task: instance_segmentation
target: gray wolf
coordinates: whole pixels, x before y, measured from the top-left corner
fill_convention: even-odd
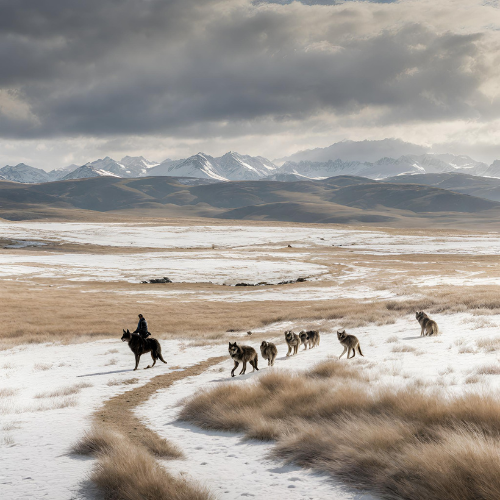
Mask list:
[[[123,330],[123,334],[121,338],[122,342],[127,341],[130,348],[134,354],[136,363],[133,371],[137,370],[141,355],[150,352],[154,363],[150,366],[149,365],[145,368],[151,368],[155,366],[157,359],[166,364],[168,363],[163,359],[159,342],[153,338],[145,339],[140,335],[136,333],[131,333],[127,328],[127,331]]]
[[[439,332],[438,326],[436,322],[428,317],[426,313],[422,311],[416,313],[416,318],[419,323],[421,327],[421,336],[427,335],[425,336],[437,335]]]
[[[303,346],[304,344],[304,350],[308,350],[307,349],[309,345],[309,342],[307,333],[305,331],[301,331],[299,334],[300,341]]]
[[[238,346],[236,342],[233,343],[229,342],[229,346],[228,350],[230,355],[234,362],[234,366],[231,372],[231,376],[234,377],[234,372],[239,365],[242,361],[243,365],[240,375],[245,374],[246,370],[246,365],[248,361],[253,368],[253,371],[258,370],[258,356],[256,350],[249,346]]]
[[[320,336],[319,331],[307,331],[306,333],[309,345],[309,348],[313,348],[317,346],[319,346],[320,340]]]
[[[351,359],[351,358],[355,357],[356,347],[360,355],[364,356],[361,350],[359,341],[357,337],[353,335],[346,334],[345,329],[337,332],[337,336],[339,341],[342,345],[344,347],[344,351],[342,353],[339,357],[339,360],[347,351],[347,359]],[[350,355],[352,349],[353,354],[351,357]]]
[[[295,334],[292,330],[288,330],[290,331],[285,331],[285,339],[288,345],[288,352],[286,356],[290,356],[292,352],[292,348],[293,350],[293,355],[297,354],[299,346],[300,346],[301,342],[299,335]]]
[[[263,358],[268,360],[268,366],[273,366],[276,357],[278,352],[275,344],[270,342],[264,341],[263,341],[260,346],[261,354]]]

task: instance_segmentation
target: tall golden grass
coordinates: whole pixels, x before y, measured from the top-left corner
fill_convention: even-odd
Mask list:
[[[87,432],[73,448],[74,453],[86,455],[94,455],[97,459],[97,464],[90,478],[101,491],[106,499],[113,500],[214,500],[213,496],[208,489],[175,477],[167,472],[143,446],[134,443],[124,435],[105,426],[95,426]]]
[[[0,312],[0,320],[4,326],[0,334],[0,348],[7,348],[17,344],[59,341],[69,342],[121,336],[121,328],[136,326],[136,313],[141,312],[147,317],[151,331],[161,338],[176,337],[190,338],[209,343],[220,340],[228,330],[248,331],[284,321],[300,322],[306,329],[308,322],[337,320],[344,327],[350,328],[373,324],[382,325],[394,323],[397,318],[407,315],[414,315],[415,310],[424,310],[432,314],[439,313],[470,312],[480,314],[500,313],[500,300],[497,287],[475,287],[471,290],[449,287],[435,290],[425,298],[410,298],[402,300],[376,300],[368,302],[357,299],[346,299],[307,301],[213,302],[200,300],[188,302],[172,299],[166,300],[156,299],[147,304],[140,302],[141,296],[123,295],[118,298],[104,290],[93,293],[83,293],[52,288],[39,290],[16,288],[9,284],[5,289],[2,282],[0,289],[0,301],[4,307]],[[29,315],[25,311],[25,304],[30,304]]]
[[[431,390],[414,385],[404,389],[385,386],[375,387],[356,367],[337,361],[328,361],[303,374],[276,372],[264,375],[252,384],[226,384],[197,394],[186,403],[180,417],[206,429],[240,431],[249,439],[277,440],[273,454],[287,461],[330,473],[351,485],[370,490],[386,498],[402,498],[410,500],[498,500],[500,493],[500,401],[492,397],[475,393],[452,397],[437,389]]]

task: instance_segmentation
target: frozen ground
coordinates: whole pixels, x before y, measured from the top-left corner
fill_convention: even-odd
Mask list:
[[[212,488],[219,498],[228,500],[248,496],[259,498],[316,499],[366,499],[375,497],[348,489],[326,476],[278,463],[265,457],[273,445],[241,440],[241,436],[233,433],[207,432],[177,420],[178,409],[184,398],[200,390],[220,383],[247,384],[269,369],[261,363],[261,371],[232,379],[229,375],[233,363],[229,360],[198,377],[192,377],[156,394],[150,401],[137,410],[138,415],[147,419],[150,426],[163,436],[179,444],[187,456],[186,460],[168,461],[169,470],[200,480]],[[414,319],[406,319],[389,326],[354,329],[349,331],[359,337],[365,357],[349,361],[359,363],[377,382],[398,385],[417,384],[428,388],[445,387],[454,393],[467,390],[496,391],[499,386],[498,376],[481,374],[498,363],[496,351],[490,349],[496,342],[500,343],[498,332],[499,316],[489,317],[486,324],[483,319],[464,314],[436,317],[442,328],[442,334],[435,338],[420,338],[419,326]],[[342,352],[334,329],[323,333],[320,347],[312,350],[302,351],[295,357],[287,358],[283,338],[270,336],[278,345],[279,354],[273,370],[301,370]],[[293,324],[282,324],[282,330]]]
[[[125,379],[137,378],[137,384],[145,383],[150,377],[170,369],[163,366],[150,370],[131,371],[133,360],[128,347],[117,339],[82,344],[62,345],[28,345],[0,352],[0,374],[2,381],[0,404],[1,488],[4,499],[45,498],[63,500],[86,498],[83,486],[93,461],[72,456],[67,452],[89,424],[89,416],[106,398],[133,386],[111,385]],[[257,498],[322,499],[366,499],[371,498],[352,491],[324,476],[294,467],[287,467],[264,456],[272,445],[242,441],[238,435],[226,433],[207,433],[178,422],[176,417],[180,401],[201,388],[227,381],[237,384],[248,383],[268,369],[262,362],[259,373],[229,379],[232,363],[229,359],[201,376],[187,379],[160,393],[138,410],[156,431],[179,444],[188,460],[167,462],[168,468],[179,473],[187,473],[205,482],[223,499],[239,498],[243,493],[253,492]],[[499,384],[498,377],[487,373],[499,364],[495,346],[500,345],[498,316],[480,317],[460,314],[436,316],[443,334],[436,338],[419,338],[419,326],[412,317],[384,327],[374,326],[350,330],[360,338],[365,358],[355,358],[379,382],[401,385],[415,383],[430,387],[446,387],[451,393],[466,390],[497,391]],[[282,337],[270,333],[268,338],[275,338],[280,352],[274,370],[306,368],[341,351],[334,332],[337,325],[323,332],[320,347],[286,359]],[[209,357],[227,353],[226,342],[207,347],[193,347],[181,341],[162,341],[169,366],[186,367]],[[301,325],[281,324],[268,328],[274,332]],[[245,336],[243,342],[257,345]],[[62,390],[61,396],[50,394]]]
[[[0,223],[0,238],[15,242],[16,248],[0,250],[0,279],[22,279],[43,278],[62,278],[72,281],[132,281],[167,276],[175,281],[224,283],[270,281],[312,276],[314,282],[275,288],[181,287],[174,291],[163,285],[129,287],[119,293],[132,293],[144,298],[177,296],[196,301],[308,301],[343,298],[364,300],[398,298],[396,286],[384,287],[386,280],[423,289],[429,285],[497,285],[499,280],[481,263],[464,271],[451,268],[443,274],[431,256],[418,264],[430,272],[412,273],[417,268],[402,261],[401,272],[375,257],[368,264],[366,255],[415,254],[499,255],[500,236],[496,234],[431,237],[395,235],[384,232],[297,227],[195,226],[185,227],[108,224],[22,223]],[[168,371],[172,366],[183,368],[207,358],[227,353],[227,342],[205,347],[190,346],[188,341],[162,341],[169,365],[132,373],[133,359],[127,345],[120,342],[118,331],[116,339],[72,345],[27,345],[0,352],[0,498],[9,500],[46,498],[59,500],[88,498],[87,477],[94,461],[69,455],[68,450],[89,425],[91,413],[112,395],[148,381],[151,376]],[[367,500],[373,497],[355,492],[325,476],[265,458],[272,445],[242,441],[238,434],[204,432],[176,420],[181,400],[204,387],[224,382],[247,384],[269,369],[262,364],[259,373],[229,379],[232,363],[229,359],[200,376],[182,380],[154,397],[137,411],[157,432],[180,445],[188,459],[165,463],[175,473],[191,476],[206,483],[222,499],[234,499],[253,494],[257,498]],[[436,315],[442,334],[435,338],[419,338],[420,328],[412,316],[390,325],[364,327],[348,331],[359,337],[365,357],[343,362],[358,363],[377,383],[442,388],[451,394],[463,391],[499,391],[498,360],[500,316]],[[274,370],[301,370],[342,351],[334,332],[341,324],[323,322],[321,347],[286,359],[281,332],[288,328],[303,329],[299,323],[276,324],[255,333],[268,333],[269,340],[275,339],[280,353]],[[27,247],[51,242],[93,244],[94,252],[65,253]],[[322,265],[331,245],[347,247],[353,258]],[[98,293],[95,286],[61,284],[71,290]],[[95,245],[116,247],[116,254],[96,252]],[[257,348],[260,340],[245,336],[238,339]],[[137,378],[133,385],[120,385],[120,381]],[[138,250],[128,253],[121,249],[131,246]],[[290,243],[295,249],[291,252],[282,250]]]
[[[167,253],[148,253],[113,255],[76,254],[51,253],[47,252],[21,255],[0,253],[0,277],[14,277],[19,276],[45,278],[65,278],[73,281],[121,281],[138,282],[152,278],[168,277],[176,282],[210,282],[220,284],[226,283],[233,284],[239,281],[248,281],[254,283],[265,281],[276,282],[325,274],[327,270],[325,266],[304,262],[300,259],[301,255],[292,255],[282,259],[280,255],[254,254],[237,254],[233,252],[216,252],[209,250],[200,253],[195,253],[188,256],[184,253],[171,252]]]
[[[295,244],[299,246],[319,245],[324,246],[347,246],[357,253],[391,254],[431,253],[446,254],[500,254],[500,234],[496,232],[480,234],[429,236],[392,234],[382,230],[360,230],[291,226],[287,227],[252,226],[151,226],[136,224],[70,223],[39,222],[0,222],[0,237],[8,239],[76,243],[106,246],[166,249],[177,248],[210,248],[214,245],[220,248],[238,248],[259,245],[278,245]]]
[[[188,352],[183,343],[178,341],[163,343],[164,356],[168,363],[150,370],[131,371],[134,365],[133,356],[127,344],[121,342],[119,335],[116,340],[106,340],[83,344],[61,345],[50,344],[22,346],[0,352],[0,376],[2,383],[0,390],[0,499],[7,500],[33,499],[72,500],[88,498],[81,487],[91,469],[92,460],[68,454],[71,445],[77,441],[89,425],[92,412],[113,395],[146,382],[153,376],[168,371],[170,366],[186,367],[221,351],[217,348],[190,347]],[[148,354],[141,359],[140,367],[145,367],[151,361]],[[136,378],[137,382],[131,385],[122,385],[121,381]],[[62,395],[52,395],[55,391]]]

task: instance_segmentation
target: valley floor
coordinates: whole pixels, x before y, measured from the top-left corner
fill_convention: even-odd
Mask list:
[[[299,372],[343,352],[334,332],[343,327],[360,339],[364,355],[348,361],[368,375],[371,383],[440,390],[449,395],[470,391],[496,395],[500,386],[497,350],[500,346],[500,302],[498,298],[500,237],[497,233],[420,233],[324,227],[200,226],[100,224],[0,223],[0,296],[3,305],[0,362],[0,481],[3,499],[14,500],[27,498],[90,499],[97,495],[88,477],[96,461],[71,454],[71,447],[90,426],[93,413],[110,397],[148,383],[153,376],[184,369],[210,357],[227,355],[227,341],[249,344],[257,349],[263,339],[276,342],[279,354],[274,368],[268,368],[260,358],[260,371],[231,379],[229,358],[198,376],[184,379],[161,391],[135,410],[140,420],[184,451],[185,459],[161,461],[171,473],[206,484],[220,500],[247,497],[264,498],[368,500],[375,496],[350,489],[331,477],[282,463],[267,456],[274,444],[243,440],[240,434],[202,431],[177,419],[184,398],[221,383],[250,384],[270,370]],[[122,327],[133,326],[139,311],[144,311],[152,330],[161,341],[167,364],[133,372],[133,354],[120,339]],[[287,359],[283,331],[319,328],[322,336],[320,347]],[[413,307],[424,307],[439,324],[441,335],[421,338]],[[175,278],[172,285],[143,285],[140,280],[165,276]],[[244,287],[227,286],[243,280],[253,283],[269,280],[274,286]],[[276,286],[279,281],[306,275],[308,282]],[[140,368],[150,363],[149,355],[143,356]]]

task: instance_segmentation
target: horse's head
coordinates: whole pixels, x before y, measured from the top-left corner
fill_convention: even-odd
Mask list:
[[[122,342],[130,340],[132,335],[128,329],[125,331],[123,328],[123,334],[121,338]]]

